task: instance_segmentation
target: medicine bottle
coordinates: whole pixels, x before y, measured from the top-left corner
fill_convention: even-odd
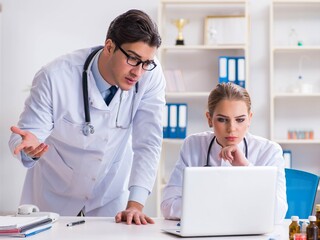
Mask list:
[[[302,220],[301,228],[300,232],[306,234],[306,229],[308,225],[307,221],[305,219],[303,222]]]
[[[291,219],[292,221],[290,225],[289,226],[289,240],[294,240],[294,234],[299,233],[300,233],[300,226],[298,222],[299,221],[299,217],[297,216],[292,216]]]
[[[309,216],[309,218],[308,218],[310,223],[309,224],[307,227],[306,231],[307,233],[307,239],[310,240],[318,240],[318,235],[319,229],[316,223],[316,216]]]
[[[320,204],[316,204],[316,223],[318,227],[320,230]],[[320,238],[320,231],[319,229],[318,237],[319,240]]]

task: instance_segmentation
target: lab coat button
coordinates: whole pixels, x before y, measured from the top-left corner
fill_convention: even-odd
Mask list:
[[[96,181],[96,178],[94,177],[92,177],[92,181]]]

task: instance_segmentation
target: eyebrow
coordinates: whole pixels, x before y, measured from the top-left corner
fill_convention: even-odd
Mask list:
[[[127,52],[132,54],[136,56],[135,57],[139,58],[142,62],[142,56],[141,56],[137,53],[134,51],[130,50],[126,50]],[[148,59],[144,61],[145,63],[145,61],[154,62],[154,59]]]
[[[137,57],[141,59],[141,56],[137,53],[131,50],[127,50],[127,52],[128,52],[135,55]]]
[[[226,118],[230,118],[229,117],[222,114],[217,114],[217,116]],[[247,116],[244,114],[242,115],[237,116],[234,118],[242,118]]]

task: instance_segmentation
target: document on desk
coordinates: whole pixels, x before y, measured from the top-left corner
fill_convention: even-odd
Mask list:
[[[47,217],[48,216],[29,217],[25,217],[5,216],[0,216],[0,236],[25,237],[27,236],[36,234],[36,233],[44,231],[51,228],[52,226],[52,219]]]

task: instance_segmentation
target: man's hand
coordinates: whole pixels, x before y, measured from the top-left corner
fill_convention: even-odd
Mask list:
[[[35,135],[28,131],[21,130],[20,128],[13,126],[12,125],[11,130],[12,132],[20,135],[22,139],[22,141],[14,150],[14,154],[16,155],[22,151],[23,150],[25,154],[32,158],[40,158],[44,153],[48,151],[48,145],[44,143],[40,143]]]
[[[151,218],[145,215],[142,211],[143,207],[140,203],[132,201],[129,201],[127,205],[126,210],[123,211],[118,213],[115,217],[115,219],[116,223],[125,222],[130,225],[132,223],[136,223],[134,224],[139,225],[144,224],[142,225],[149,224],[147,223],[153,224],[154,222]]]

